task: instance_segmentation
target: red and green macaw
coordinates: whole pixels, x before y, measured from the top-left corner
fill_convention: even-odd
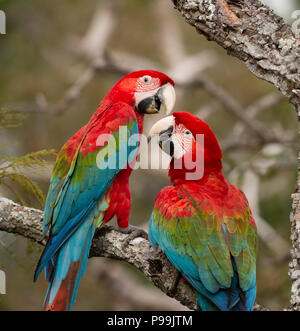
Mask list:
[[[162,189],[156,198],[154,207],[149,226],[149,238],[152,245],[155,249],[159,246],[171,262],[187,281],[196,289],[199,306],[201,310],[252,310],[256,295],[256,273],[257,229],[247,200],[243,192],[236,187],[228,183],[222,172],[222,152],[214,134],[206,123],[192,114],[185,112],[176,112],[169,116],[164,118],[156,123],[150,131],[149,136],[159,135],[159,144],[162,150],[172,156],[169,171],[169,176],[173,186],[168,186]]]
[[[48,310],[70,310],[74,303],[80,280],[85,271],[92,239],[96,228],[101,226],[116,216],[119,227],[129,234],[133,229],[128,225],[131,202],[129,186],[129,179],[139,146],[139,140],[134,144],[129,142],[130,137],[143,132],[143,115],[155,113],[164,107],[168,113],[172,110],[175,100],[174,82],[166,75],[156,71],[144,70],[131,73],[122,78],[106,95],[88,123],[65,143],[58,155],[53,170],[45,207],[43,223],[43,230],[45,234],[49,231],[49,239],[39,261],[34,277],[35,281],[44,267],[45,277],[49,284],[44,304],[44,308]],[[121,129],[125,130],[125,135],[120,133]],[[116,144],[110,144],[111,138]]]

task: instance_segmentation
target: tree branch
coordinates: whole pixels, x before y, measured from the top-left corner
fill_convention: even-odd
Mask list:
[[[238,0],[227,2],[224,0],[172,0],[176,8],[186,20],[191,25],[201,34],[204,34],[208,40],[213,40],[228,51],[227,52],[243,61],[249,70],[259,78],[263,79],[275,85],[297,110],[299,119],[300,117],[300,40],[295,38],[290,26],[286,24],[282,18],[278,16],[269,8],[257,0]]]
[[[90,257],[105,257],[127,262],[134,266],[146,275],[149,280],[157,287],[169,296],[173,297],[184,305],[191,309],[196,309],[197,307],[195,294],[193,289],[181,281],[174,295],[169,291],[177,274],[176,270],[161,251],[154,252],[150,245],[149,241],[142,238],[136,238],[123,250],[122,244],[127,235],[120,232],[110,226],[105,226],[100,230],[96,231],[90,251]],[[0,198],[0,231],[3,231],[20,235],[45,246],[47,238],[42,233],[42,222],[43,212],[39,210],[22,206],[6,198]]]
[[[97,230],[94,237],[90,252],[90,257],[105,257],[124,261],[134,266],[138,269],[158,288],[169,296],[174,298],[189,309],[196,310],[197,306],[195,293],[193,289],[181,280],[175,293],[171,293],[170,290],[177,275],[177,271],[161,251],[155,252],[150,245],[149,241],[142,238],[135,238],[126,248],[122,248],[122,244],[127,235],[120,232],[110,226],[104,226],[101,230]],[[22,206],[6,198],[0,198],[0,231],[3,231],[16,234],[24,237],[45,246],[47,238],[42,233],[42,224],[43,212],[36,209]],[[255,310],[264,310],[266,309],[256,304]]]

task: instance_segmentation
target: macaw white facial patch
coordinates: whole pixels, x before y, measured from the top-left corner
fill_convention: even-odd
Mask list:
[[[183,124],[179,124],[176,128],[174,134],[172,135],[172,139],[174,146],[174,158],[176,159],[180,159],[181,157],[192,149],[193,143],[195,140],[194,136],[192,134]]]

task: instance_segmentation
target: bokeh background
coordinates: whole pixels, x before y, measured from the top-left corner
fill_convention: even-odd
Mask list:
[[[171,75],[177,83],[177,99],[176,110],[188,110],[206,120],[215,132],[224,150],[224,172],[231,182],[245,190],[257,220],[260,237],[260,246],[258,260],[258,290],[257,301],[273,310],[288,306],[290,294],[290,282],[287,275],[289,255],[289,213],[296,177],[297,135],[298,127],[295,111],[273,86],[253,76],[240,61],[230,56],[219,46],[196,33],[173,8],[170,0],[88,0],[82,1],[0,0],[0,9],[5,11],[7,20],[7,34],[0,36],[0,107],[26,116],[18,128],[0,128],[0,153],[2,157],[8,156],[16,157],[44,149],[54,149],[58,151],[65,141],[87,122],[104,95],[127,71],[144,68],[157,68]],[[165,309],[186,309],[156,289],[135,269],[122,263],[98,258],[89,261],[86,273],[82,280],[74,309],[80,310]],[[0,269],[5,271],[7,278],[7,295],[0,295],[0,310],[37,310],[41,308],[47,285],[41,276],[37,283],[32,282],[34,269],[43,248],[21,237],[0,232]],[[131,176],[132,204],[131,223],[145,226],[150,215],[155,197],[161,188],[169,183],[165,170],[139,170]],[[42,205],[15,183],[4,182],[0,187],[0,195],[18,201],[17,195],[12,192],[12,187],[29,205],[42,209]],[[288,22],[292,24],[291,13],[300,7],[300,0],[269,0],[265,2]],[[48,156],[49,165],[40,169],[20,169],[36,182],[46,195],[53,157]],[[259,135],[236,116],[235,111],[248,114],[260,124],[262,131],[270,132],[278,137],[276,142],[261,141]],[[162,114],[145,117],[145,132],[159,118]]]

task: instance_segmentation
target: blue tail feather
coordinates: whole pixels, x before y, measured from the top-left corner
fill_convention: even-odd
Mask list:
[[[68,287],[63,297],[63,305],[60,300],[60,304],[67,310],[70,310],[74,304],[76,297],[81,277],[84,275],[89,255],[90,248],[95,231],[96,228],[93,221],[92,216],[91,219],[84,222],[67,242],[63,246],[60,250],[57,257],[55,268],[51,281],[48,288],[44,304],[50,308],[52,304],[56,299],[61,289],[65,291],[63,282],[68,275],[70,277]],[[78,266],[76,270],[76,274],[69,275],[70,269],[73,263],[78,263]],[[59,305],[54,308],[60,308]]]

